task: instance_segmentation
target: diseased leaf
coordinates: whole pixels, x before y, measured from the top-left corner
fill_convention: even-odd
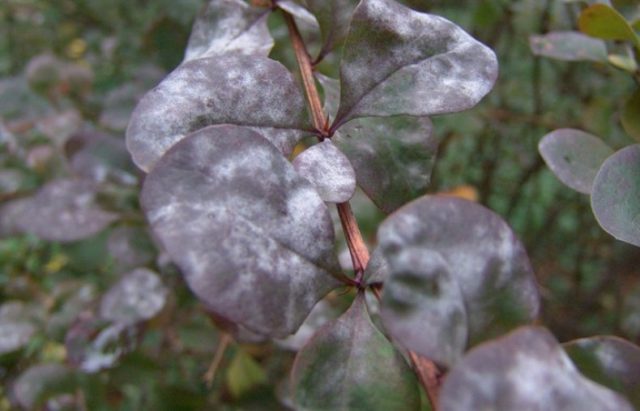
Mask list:
[[[579,18],[578,24],[580,31],[590,36],[607,40],[627,40],[633,42],[638,47],[640,47],[640,39],[631,26],[620,13],[610,6],[603,4],[594,4],[583,10]]]
[[[508,225],[497,215],[476,203],[452,197],[426,196],[407,205],[388,217],[381,225],[378,231],[379,246],[390,270],[383,292],[381,319],[390,334],[407,348],[444,365],[452,365],[461,357],[466,348],[501,334],[517,326],[535,320],[539,309],[539,298],[536,282],[525,250]]]
[[[117,267],[121,271],[126,271],[143,266],[153,261],[155,254],[155,248],[147,232],[144,228],[123,226],[115,229],[110,233],[107,244],[107,248]]]
[[[632,137],[638,141],[640,141],[640,89],[636,89],[635,93],[626,101],[621,116],[621,122],[626,132]]]
[[[94,183],[82,180],[55,180],[45,185],[33,196],[6,203],[0,210],[0,227],[6,233],[18,232],[23,233],[29,233],[48,241],[70,242],[89,237],[99,232],[117,219],[117,215],[100,209],[95,203],[95,199],[97,187]]]
[[[438,141],[432,133],[432,124],[428,117],[395,116],[386,118],[370,118],[356,119],[342,126],[334,138],[336,144],[350,160],[355,170],[358,184],[372,201],[383,211],[387,213],[392,212],[408,202],[424,194],[431,180],[431,173],[435,163]]]
[[[613,154],[613,150],[597,137],[576,129],[558,129],[544,136],[539,145],[539,151],[548,166],[560,181],[572,189],[585,194],[591,194],[593,182],[600,167],[609,156]]]
[[[593,38],[579,32],[567,31],[562,32],[558,31],[549,33],[544,35],[532,35],[529,39],[530,47],[534,55],[543,56],[566,61],[593,61],[606,63],[608,59],[607,51],[605,43],[601,40]]]
[[[342,86],[340,108],[332,127],[333,131],[350,120],[358,117],[404,115],[422,116],[455,112],[467,109],[478,103],[492,88],[496,78],[498,68],[496,56],[490,49],[477,41],[457,26],[444,18],[414,11],[392,0],[363,0],[357,7],[354,13],[341,64],[341,82]]]
[[[199,14],[194,24],[185,53],[184,62],[200,58],[226,54],[232,52],[250,55],[268,56],[274,43],[267,26],[267,20],[270,10],[251,7],[241,0],[210,0],[207,5]]]
[[[585,338],[576,340],[563,344],[564,349],[583,375],[600,384],[623,394],[636,408],[640,408],[640,347],[620,338],[608,336],[599,336],[597,337]]]
[[[127,132],[127,146],[136,164],[143,170],[148,172],[163,154],[172,146],[190,133],[210,125],[231,124],[253,127],[276,146],[284,155],[289,155],[296,143],[302,136],[302,130],[309,128],[303,96],[292,75],[278,62],[257,56],[224,55],[186,62],[177,68],[155,88],[146,94],[134,111]]]
[[[284,339],[274,341],[281,347],[294,351],[299,351],[303,346],[307,344],[320,327],[324,326],[328,322],[337,318],[340,313],[337,309],[333,307],[325,300],[321,300],[315,306],[296,333]]]
[[[471,411],[482,410],[505,411],[520,410],[524,411],[543,410],[574,411],[580,410],[601,411],[633,411],[631,405],[620,395],[588,380],[580,374],[550,332],[540,327],[523,327],[503,337],[480,346],[473,350],[449,372],[440,392],[440,403],[442,411]]]
[[[103,295],[100,305],[100,316],[104,319],[123,324],[130,325],[151,319],[159,313],[165,305],[168,297],[168,291],[156,273],[148,269],[140,268],[125,275]]]
[[[342,203],[347,201],[353,196],[356,186],[356,176],[352,166],[347,157],[328,139],[309,148],[304,151],[294,159],[293,164],[294,168],[300,175],[308,180],[316,189],[321,198],[325,201],[335,203]]]
[[[420,410],[420,400],[414,375],[400,354],[372,322],[367,311],[363,295],[359,294],[350,309],[339,318],[322,328],[298,354],[293,367],[291,379],[292,395],[298,411],[318,411],[322,410],[349,411],[364,410],[371,411]]]
[[[640,247],[640,195],[640,144],[635,144],[619,150],[604,162],[594,181],[591,199],[592,208],[596,218],[603,229],[617,239]]]
[[[352,13],[358,1],[356,0],[303,0],[306,6],[317,19],[320,29],[323,45],[319,56],[324,56],[343,42],[347,34]]]
[[[298,22],[300,26],[305,26],[308,28],[312,28],[316,30],[320,27],[315,16],[304,7],[294,1],[284,0],[277,0],[276,6],[294,16]]]
[[[384,258],[382,251],[380,247],[376,247],[372,253],[371,257],[365,270],[364,277],[368,284],[381,283],[386,282],[390,275],[390,270],[389,266]]]
[[[154,232],[185,276],[193,292],[216,313],[257,333],[274,337],[283,337],[295,332],[317,301],[338,284],[333,275],[340,275],[334,249],[334,233],[328,210],[310,183],[298,175],[290,164],[276,148],[255,132],[245,128],[230,126],[211,126],[193,134],[170,150],[159,162],[146,179],[141,198],[143,207]]]
[[[33,324],[27,321],[21,320],[16,320],[0,318],[0,356],[14,352],[25,346],[30,340],[36,330]]]
[[[78,383],[78,377],[75,372],[61,364],[41,364],[32,366],[23,372],[14,383],[12,391],[17,402],[23,409],[30,410],[38,409],[42,405],[50,398],[61,393],[73,393],[77,387]]]

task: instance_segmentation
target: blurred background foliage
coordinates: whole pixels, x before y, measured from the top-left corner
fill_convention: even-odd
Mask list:
[[[64,243],[3,231],[0,248],[0,409],[95,410],[246,410],[285,409],[284,383],[297,344],[230,344],[224,352],[216,349],[228,342],[185,287],[176,269],[156,250],[146,231],[136,198],[141,176],[123,156],[124,129],[136,101],[181,61],[193,20],[203,1],[194,0],[2,0],[0,14],[0,201],[7,202],[28,196],[48,182],[67,176],[88,176],[101,184],[95,199],[102,208],[124,217],[87,239]],[[581,2],[554,0],[488,0],[432,1],[415,1],[422,9],[451,19],[498,52],[501,75],[493,92],[473,111],[433,119],[441,145],[429,193],[446,192],[479,201],[506,218],[526,245],[542,290],[544,306],[542,320],[561,341],[598,334],[615,334],[640,344],[640,255],[634,247],[614,240],[597,225],[587,197],[564,187],[545,166],[536,149],[540,139],[551,130],[570,126],[600,136],[615,149],[632,143],[619,124],[620,110],[635,86],[630,75],[606,65],[584,62],[570,63],[535,57],[529,49],[529,35],[576,28]],[[144,266],[158,272],[167,291],[162,309],[152,317],[116,332],[115,340],[100,346],[101,330],[114,330],[96,319],[105,295],[128,271]],[[362,195],[352,202],[366,237],[374,243],[376,227],[384,216]],[[277,42],[273,55],[295,67],[282,21],[276,14],[269,23]],[[336,76],[335,56],[319,66],[325,74]],[[335,294],[328,301],[337,311],[348,296]],[[218,369],[209,384],[203,377],[212,362]],[[97,157],[76,159],[97,143]],[[87,372],[87,360],[105,361],[102,366]],[[616,4],[621,10],[638,2],[620,1]]]

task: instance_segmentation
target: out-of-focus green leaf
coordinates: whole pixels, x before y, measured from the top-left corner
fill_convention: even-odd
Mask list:
[[[228,389],[233,397],[238,398],[249,392],[259,386],[267,383],[267,375],[260,365],[250,356],[241,349],[237,349],[230,364],[227,369],[226,376],[226,381]]]
[[[581,31],[588,35],[606,40],[625,40],[630,41],[640,49],[640,38],[622,15],[615,9],[605,4],[595,4],[583,10],[579,18],[578,25]]]
[[[635,90],[635,92],[625,103],[621,116],[621,121],[624,128],[627,133],[638,141],[640,141],[640,88]]]

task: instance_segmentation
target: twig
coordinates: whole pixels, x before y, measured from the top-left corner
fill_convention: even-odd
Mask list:
[[[227,333],[223,333],[221,337],[213,359],[203,378],[208,388],[211,388],[217,371],[222,361],[225,352],[232,340],[231,336]]]
[[[347,202],[336,205],[345,235],[352,260],[354,271],[357,274],[355,280],[357,284],[361,284],[364,271],[368,263],[370,255],[361,233],[358,225],[349,203]]]

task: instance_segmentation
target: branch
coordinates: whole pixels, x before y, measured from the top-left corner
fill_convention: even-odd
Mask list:
[[[337,205],[338,211],[349,249],[353,264],[354,271],[356,274],[355,282],[362,288],[362,279],[364,272],[369,260],[369,252],[363,239],[356,220],[349,203],[345,202]]]

